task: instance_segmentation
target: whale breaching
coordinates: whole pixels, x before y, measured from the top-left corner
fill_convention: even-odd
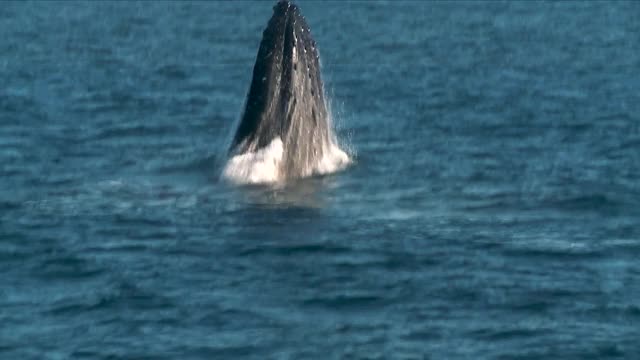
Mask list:
[[[273,7],[273,14],[263,34],[253,71],[253,75],[243,114],[232,141],[229,151],[230,158],[223,171],[223,177],[235,182],[246,183],[274,182],[332,172],[343,168],[351,161],[346,153],[339,148],[332,127],[320,72],[320,62],[317,48],[305,19],[301,14],[298,6],[288,1],[282,0]]]

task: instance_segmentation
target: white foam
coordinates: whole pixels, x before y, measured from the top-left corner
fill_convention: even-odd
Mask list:
[[[223,170],[222,177],[225,179],[238,184],[249,184],[270,183],[280,181],[280,166],[284,152],[283,143],[280,137],[276,137],[267,147],[260,149],[255,152],[250,152],[234,156],[228,161]]]
[[[328,144],[328,149],[324,150],[323,156],[315,166],[313,173],[315,174],[322,175],[332,173],[343,169],[348,166],[351,160],[347,154],[335,144],[331,143],[332,144]]]
[[[266,147],[253,152],[236,155],[229,159],[222,172],[222,178],[228,181],[238,184],[257,184],[274,183],[284,181],[286,176],[281,170],[281,165],[285,150],[281,138],[277,137]],[[312,165],[312,168],[304,172],[305,176],[320,175],[328,174],[342,170],[350,164],[351,160],[347,153],[342,150],[335,144],[332,143],[327,145],[322,157],[317,162]]]

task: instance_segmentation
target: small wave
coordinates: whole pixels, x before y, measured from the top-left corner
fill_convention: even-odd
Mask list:
[[[344,294],[340,293],[338,294],[334,294],[318,297],[303,299],[302,301],[305,306],[320,307],[326,307],[334,309],[338,308],[343,309],[354,309],[361,310],[366,308],[379,306],[384,304],[385,300],[383,297],[367,293],[346,293]]]
[[[349,252],[349,248],[337,245],[325,244],[315,244],[311,243],[309,244],[274,245],[267,245],[253,246],[240,250],[240,254],[243,256],[258,254],[282,255],[287,256],[294,254],[337,254]]]

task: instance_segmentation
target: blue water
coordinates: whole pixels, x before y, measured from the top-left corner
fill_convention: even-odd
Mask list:
[[[262,31],[271,15],[272,2],[2,2],[0,11],[0,359],[640,359],[640,2],[299,2],[319,47],[338,136],[355,161],[347,170],[332,175],[292,182],[283,187],[233,186],[218,180],[230,139],[242,109]]]

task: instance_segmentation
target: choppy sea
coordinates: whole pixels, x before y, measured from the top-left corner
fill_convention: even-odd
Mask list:
[[[338,139],[354,161],[347,169],[330,175],[289,182],[284,186],[237,186],[220,180],[230,139],[241,113],[262,32],[272,12],[273,2],[128,2],[23,1],[0,3],[0,359],[640,359],[640,2],[418,1],[298,1],[318,46]]]

